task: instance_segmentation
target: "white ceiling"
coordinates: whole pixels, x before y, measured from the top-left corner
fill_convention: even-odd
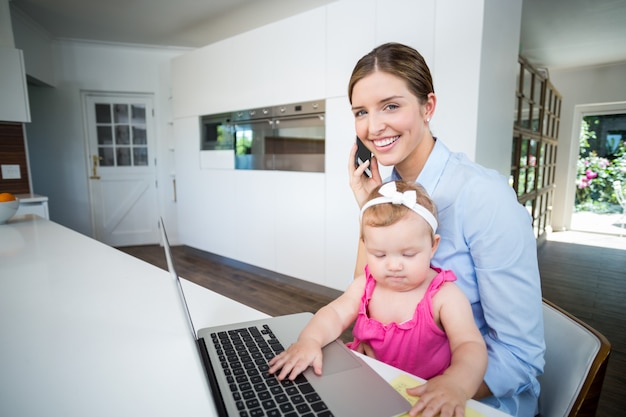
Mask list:
[[[10,0],[12,8],[16,8],[36,22],[55,38],[65,38],[138,44],[198,48],[214,42],[329,3],[336,0],[133,0]]]
[[[520,54],[536,66],[551,69],[602,65],[626,61],[626,0],[523,0]]]
[[[56,38],[67,38],[112,42],[196,48],[252,29],[330,3],[336,0],[73,0],[11,0],[12,6],[25,14]],[[523,11],[520,53],[535,66],[552,69],[599,65],[626,61],[626,0],[523,0]]]

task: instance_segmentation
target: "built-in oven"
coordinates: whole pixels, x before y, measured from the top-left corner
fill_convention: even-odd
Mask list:
[[[208,116],[203,117],[203,146],[212,146],[212,149],[223,149],[218,146],[230,143],[234,152],[236,169],[324,172],[325,148],[325,102],[321,100],[308,102],[252,109],[225,114]]]
[[[318,113],[313,113],[308,115],[275,117],[273,135],[265,138],[266,155],[272,158],[273,169],[278,170],[293,171],[324,172],[325,150],[325,127],[324,114]]]
[[[233,113],[233,118],[235,162],[235,169],[260,170],[273,169],[271,163],[268,162],[265,150],[265,137],[271,137],[273,131],[272,108],[264,108],[241,111]]]

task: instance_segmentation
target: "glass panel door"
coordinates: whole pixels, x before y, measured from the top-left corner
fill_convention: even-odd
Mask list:
[[[145,104],[115,103],[95,103],[97,150],[100,166],[107,167],[138,166],[148,166],[148,149],[146,127],[146,111]]]
[[[158,223],[156,162],[155,153],[151,151],[155,146],[154,123],[152,109],[152,99],[151,95],[92,92],[83,92],[83,99],[85,108],[86,142],[87,155],[89,167],[89,182],[90,200],[93,222],[93,237],[112,246],[120,246],[158,243],[159,239]]]

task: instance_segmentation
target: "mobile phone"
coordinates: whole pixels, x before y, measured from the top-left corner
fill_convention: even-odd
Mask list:
[[[370,151],[363,143],[357,135],[356,140],[357,146],[357,150],[355,160],[355,164],[357,167],[369,160],[371,164],[372,153]],[[370,178],[372,177],[372,173],[369,167],[365,169],[364,174],[365,175]]]

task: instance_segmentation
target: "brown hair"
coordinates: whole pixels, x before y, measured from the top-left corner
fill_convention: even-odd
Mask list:
[[[421,54],[411,47],[397,43],[386,43],[375,48],[369,53],[361,58],[354,67],[349,83],[348,90],[348,98],[352,104],[352,95],[355,84],[363,78],[377,71],[385,72],[403,79],[406,83],[409,89],[418,99],[421,104],[425,104],[428,99],[428,94],[434,93],[434,88],[431,74],[429,68]]]
[[[363,230],[364,226],[377,227],[383,227],[392,225],[407,215],[412,210],[402,204],[377,204],[368,208],[363,212],[361,222],[361,239],[363,239]],[[410,190],[416,191],[416,203],[421,205],[431,212],[437,220],[437,209],[435,204],[429,196],[425,189],[419,184],[400,181],[396,181],[396,190],[401,193]],[[385,184],[383,183],[374,189],[368,197],[367,201],[381,196],[379,192],[380,188]],[[433,230],[430,236],[434,238],[435,233]]]

